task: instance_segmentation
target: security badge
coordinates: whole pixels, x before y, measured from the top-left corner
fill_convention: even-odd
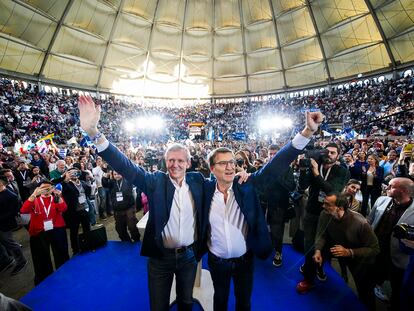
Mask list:
[[[123,200],[123,196],[122,192],[116,192],[116,201],[118,202],[122,202]]]
[[[323,203],[324,203],[325,197],[326,197],[326,193],[324,191],[320,191],[318,197],[318,202]]]
[[[53,221],[51,220],[48,220],[44,221],[44,230],[47,231],[52,230],[53,228]]]

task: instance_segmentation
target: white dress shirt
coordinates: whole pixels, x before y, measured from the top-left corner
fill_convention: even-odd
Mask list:
[[[195,211],[193,198],[188,185],[184,178],[181,188],[176,182],[170,178],[175,188],[175,190],[171,208],[169,220],[163,230],[162,235],[164,247],[169,248],[177,248],[193,244],[195,239]]]
[[[209,250],[218,257],[227,259],[230,258],[236,258],[245,254],[247,250],[246,239],[248,230],[248,226],[243,214],[240,209],[236,201],[233,189],[230,187],[227,191],[227,202],[224,201],[224,194],[218,190],[217,186],[213,197],[209,216],[210,230],[210,237],[208,241]]]

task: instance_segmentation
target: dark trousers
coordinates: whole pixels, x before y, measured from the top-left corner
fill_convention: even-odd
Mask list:
[[[41,282],[48,276],[54,272],[50,254],[50,248],[52,249],[54,261],[56,269],[58,268],[69,259],[67,237],[65,228],[55,228],[49,231],[43,231],[37,235],[30,237],[30,245],[35,275],[35,285],[37,285]]]
[[[107,202],[107,193],[105,188],[103,187],[99,187],[98,189],[98,193],[97,197],[98,201],[98,210],[100,217],[103,217],[105,214]]]
[[[368,203],[370,197],[371,199],[371,208],[373,207],[375,203],[379,196],[381,196],[381,187],[380,189],[376,188],[373,187],[375,186],[368,186],[360,192],[362,192],[363,202],[362,200],[361,213],[364,217],[365,216],[367,215]]]
[[[136,225],[138,221],[136,217],[136,211],[134,207],[129,208],[129,209],[121,211],[114,211],[115,224],[115,228],[118,234],[121,241],[131,241],[131,237],[135,241],[140,241],[140,235]],[[128,234],[128,229],[131,235]]]
[[[248,252],[244,255],[238,258],[224,259],[220,258],[209,252],[208,259],[208,263],[213,283],[214,291],[214,301],[213,303],[215,311],[223,311],[228,310],[228,301],[230,289],[230,283],[233,278],[234,290],[236,304],[236,310],[251,310],[251,297],[253,285],[254,259],[252,253]]]
[[[282,251],[283,238],[285,225],[284,217],[286,208],[276,207],[269,207],[267,211],[267,220],[270,227],[270,233],[271,237],[272,245],[277,252],[281,253]]]
[[[391,264],[390,275],[390,280],[392,292],[391,297],[391,310],[394,311],[398,311],[402,310],[402,308],[407,306],[401,306],[400,303],[401,294],[404,276],[405,270],[397,267],[393,264]]]
[[[161,258],[149,258],[148,263],[148,284],[150,300],[150,309],[153,311],[165,311],[169,310],[170,293],[174,275],[176,276],[176,290],[177,298],[176,298],[178,310],[183,311],[192,310],[193,300],[193,289],[196,275],[197,263],[192,247],[181,253],[175,253],[173,249],[170,253],[165,255]]]
[[[344,262],[346,263],[353,277],[357,290],[358,296],[362,303],[366,306],[368,310],[375,310],[375,297],[374,292],[375,282],[373,278],[373,264],[367,264],[361,263],[357,261],[345,260]]]
[[[318,265],[314,262],[313,258],[314,252],[314,246],[317,228],[319,217],[319,215],[314,215],[306,212],[303,223],[304,229],[304,240],[305,254],[304,275],[305,279],[309,281],[313,281],[315,279]]]
[[[87,232],[90,231],[91,226],[90,225],[88,212],[85,210],[80,210],[82,211],[77,211],[72,214],[70,218],[69,226],[70,232],[70,236],[71,246],[73,254],[75,254],[79,252],[78,234],[79,230],[79,225],[82,225],[83,232]]]

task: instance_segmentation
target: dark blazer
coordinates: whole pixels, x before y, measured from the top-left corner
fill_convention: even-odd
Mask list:
[[[375,191],[379,192],[379,194],[381,194],[382,188],[382,184],[384,181],[384,168],[380,166],[379,165],[376,169],[374,178],[373,183],[373,187]],[[365,191],[367,188],[367,173],[365,172],[364,171],[361,175],[361,191]]]
[[[165,252],[162,237],[162,232],[169,219],[175,188],[167,174],[163,172],[159,171],[152,173],[145,171],[142,167],[138,166],[131,161],[113,145],[109,143],[109,147],[99,154],[114,170],[118,172],[127,180],[138,187],[147,195],[149,204],[149,216],[146,227],[141,250],[141,255],[149,257],[162,257]],[[201,237],[201,217],[202,213],[204,177],[200,173],[188,172],[185,177],[194,201],[196,218],[195,220],[197,237]],[[200,259],[200,248],[199,243],[201,239],[196,239],[194,247],[197,259]]]
[[[272,253],[272,246],[270,236],[257,192],[261,192],[268,187],[269,182],[281,176],[284,172],[288,170],[290,163],[302,152],[293,147],[291,143],[285,146],[264,166],[258,171],[252,174],[246,183],[239,184],[237,177],[233,182],[233,189],[236,200],[243,214],[248,225],[247,244],[247,249],[251,250],[258,258],[265,259]],[[202,251],[204,253],[208,250],[207,246],[209,226],[209,216],[212,199],[216,188],[216,180],[206,180],[205,193],[205,206],[203,218],[203,227],[202,234],[203,238]]]

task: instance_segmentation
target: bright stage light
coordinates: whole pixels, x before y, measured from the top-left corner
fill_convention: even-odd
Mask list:
[[[286,129],[292,127],[293,123],[291,119],[284,117],[275,116],[273,117],[261,117],[258,123],[258,126],[260,130],[265,131],[277,130]]]
[[[126,121],[124,124],[124,127],[126,131],[130,132],[134,131],[135,127],[134,123],[130,121]]]
[[[161,117],[157,116],[148,116],[146,117],[138,117],[135,121],[136,127],[139,129],[143,130],[156,131],[161,129],[165,126],[165,122],[164,121]]]

